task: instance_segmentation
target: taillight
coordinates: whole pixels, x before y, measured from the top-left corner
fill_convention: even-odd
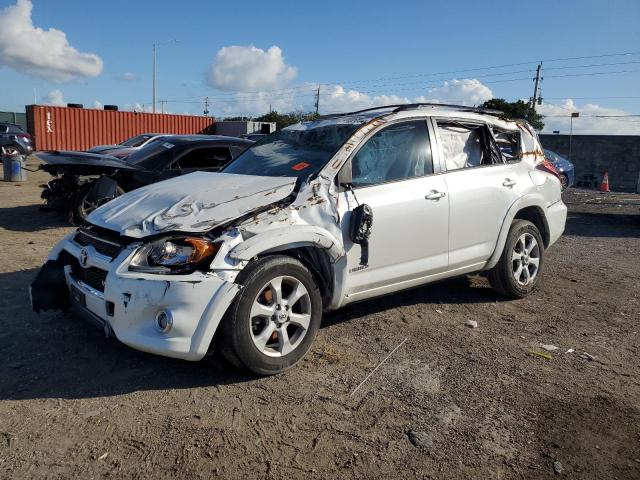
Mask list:
[[[538,164],[535,168],[542,171],[553,174],[555,176],[559,179],[561,174],[560,173],[552,163],[545,159],[544,161]]]
[[[20,138],[24,139],[28,141],[31,141],[31,136],[28,134],[18,134],[17,136]]]

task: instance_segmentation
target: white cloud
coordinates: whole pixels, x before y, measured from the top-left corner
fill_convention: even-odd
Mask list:
[[[555,130],[559,130],[563,134],[568,134],[570,130],[570,118],[571,112],[579,112],[580,116],[573,119],[573,134],[640,135],[640,117],[616,118],[599,118],[594,116],[616,116],[629,115],[629,113],[621,109],[609,108],[594,104],[585,104],[581,106],[576,105],[571,99],[567,99],[559,104],[545,104],[537,106],[537,111],[545,116],[543,133],[551,133]]]
[[[119,78],[122,80],[130,82],[136,81],[138,78],[138,77],[135,73],[131,72],[124,72]]]
[[[485,85],[477,79],[464,79],[460,80],[454,79],[449,81],[445,81],[441,87],[432,88],[428,89],[426,95],[416,98],[416,101],[421,102],[448,103],[472,106],[481,104],[494,97],[492,91]]]
[[[344,112],[358,110],[380,105],[401,104],[419,102],[446,103],[455,103],[465,105],[478,105],[489,99],[493,98],[493,94],[489,88],[476,79],[445,81],[442,86],[428,89],[425,94],[415,97],[400,96],[392,94],[373,94],[365,93],[355,89],[348,89],[341,85],[322,85],[320,91],[320,113]],[[269,105],[273,109],[281,112],[298,111],[310,111],[314,109],[315,93],[317,88],[315,84],[308,83],[286,92],[264,92],[244,94],[239,93],[223,101],[223,114],[243,114],[248,115],[263,114],[269,110]],[[214,107],[218,112],[222,109],[216,108],[214,100]]]
[[[245,92],[270,90],[283,87],[297,75],[297,69],[286,64],[280,48],[274,45],[266,51],[252,46],[230,46],[221,48],[217,53],[210,67],[207,78],[209,84],[217,89]]]
[[[17,0],[17,3],[0,11],[0,64],[7,66],[19,72],[47,80],[60,82],[69,81],[80,77],[97,76],[102,72],[103,62],[101,58],[94,54],[80,52],[70,45],[64,32],[53,28],[46,30],[34,26],[31,15],[33,7],[31,0]]]
[[[100,101],[96,100],[95,99],[93,106],[93,108],[98,109],[103,109],[104,107],[104,106]]]
[[[67,102],[64,99],[63,93],[60,89],[55,89],[42,98],[42,103],[47,105],[60,106],[66,106]]]

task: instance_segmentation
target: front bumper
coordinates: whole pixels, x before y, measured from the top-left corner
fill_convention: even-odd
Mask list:
[[[43,271],[54,261],[62,265],[63,275],[59,275],[57,282],[67,286],[68,304],[88,319],[104,328],[107,333],[112,333],[119,341],[136,349],[160,355],[189,360],[199,360],[206,354],[214,334],[224,314],[240,288],[237,284],[223,280],[215,275],[198,272],[187,275],[153,275],[128,271],[128,261],[136,247],[126,247],[113,259],[99,253],[91,246],[82,246],[74,243],[72,233],[53,250]],[[103,281],[84,281],[77,275],[81,253],[87,257],[83,267],[92,272],[107,272]],[[169,311],[173,320],[172,328],[166,333],[160,332],[155,323],[156,314],[162,310]],[[31,289],[32,304],[35,309],[48,309],[43,299],[46,295],[35,281]],[[64,308],[60,305],[50,305],[48,308]]]

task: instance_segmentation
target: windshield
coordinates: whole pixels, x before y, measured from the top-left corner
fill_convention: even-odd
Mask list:
[[[133,151],[134,152],[121,159],[128,163],[140,166],[144,168],[153,168],[154,165],[158,165],[162,163],[167,159],[173,156],[175,145],[168,140],[167,137],[157,137],[159,138],[141,148]]]
[[[138,135],[131,138],[125,141],[120,144],[121,145],[129,147],[136,147],[140,146],[145,142],[150,139],[153,135],[144,134],[142,135]]]
[[[344,118],[340,120],[344,123],[338,123],[334,120],[324,120],[297,124],[275,132],[264,138],[251,146],[226,167],[222,172],[227,173],[274,177],[279,176],[306,178],[319,172],[344,143],[358,128],[363,123],[363,119]]]

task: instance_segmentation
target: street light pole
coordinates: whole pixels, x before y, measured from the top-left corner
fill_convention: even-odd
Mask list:
[[[152,109],[153,113],[156,113],[156,51],[157,45],[155,42],[153,45],[153,76],[152,99]]]
[[[579,112],[572,112],[570,118],[570,127],[569,156],[569,161],[571,161],[572,157],[572,134],[573,118],[575,118],[579,117]]]

